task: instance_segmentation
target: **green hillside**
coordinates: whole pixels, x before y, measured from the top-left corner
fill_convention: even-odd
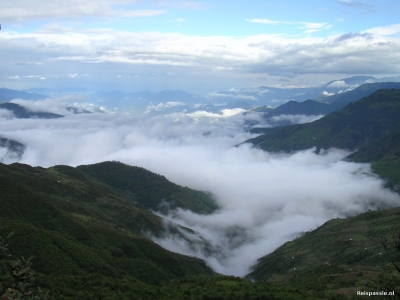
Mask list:
[[[202,274],[213,274],[212,270],[201,260],[187,257],[167,251],[141,235],[145,232],[162,233],[164,229],[161,219],[111,187],[87,175],[84,171],[65,166],[57,166],[47,169],[19,164],[5,165],[0,163],[0,235],[4,237],[10,232],[15,232],[9,244],[11,252],[18,256],[34,256],[32,268],[39,273],[38,279],[41,286],[50,288],[54,294],[70,295],[73,291],[71,283],[98,274],[102,280],[92,284],[101,286],[107,292],[111,292],[106,283],[122,284],[124,280],[134,282],[138,280],[144,284],[158,285],[184,276]],[[142,181],[138,189],[156,189],[153,183],[162,178],[147,171],[148,181]],[[169,190],[165,190],[165,198],[170,197]],[[172,184],[164,179],[166,186]],[[163,188],[157,192],[163,194]]]
[[[215,202],[210,197],[210,195],[177,185],[169,181],[163,176],[153,173],[142,168],[128,166],[121,163],[113,162],[105,162],[87,166],[78,166],[76,170],[83,172],[119,191],[126,197],[148,209],[158,209],[162,208],[163,204],[168,204],[170,208],[179,207],[187,209],[200,213],[210,213],[217,209]]]
[[[341,93],[336,94],[331,96],[324,97],[320,99],[314,99],[319,100],[322,102],[334,104],[339,103],[348,103],[360,100],[360,99],[369,95],[378,90],[383,89],[400,89],[400,82],[376,82],[374,83],[370,83],[364,84],[358,87],[353,90]]]
[[[300,285],[329,290],[349,295],[356,295],[354,291],[368,289],[368,283],[380,273],[378,266],[384,266],[388,264],[391,256],[396,262],[400,262],[400,252],[395,249],[386,253],[381,243],[381,237],[388,237],[389,243],[396,244],[393,238],[399,225],[400,208],[394,209],[370,212],[365,213],[358,216],[345,219],[334,219],[327,222],[315,230],[304,233],[299,233],[299,238],[286,243],[270,254],[259,259],[253,270],[247,277],[263,282],[267,281],[279,284],[289,284],[293,286]]]
[[[6,280],[5,266],[8,260],[32,256],[32,269],[36,271],[35,285],[50,290],[51,299],[225,299],[341,299],[344,297],[322,290],[309,291],[299,287],[269,284],[257,284],[245,279],[215,274],[202,260],[173,253],[162,248],[143,236],[143,232],[150,231],[154,234],[164,234],[164,227],[159,217],[142,208],[146,204],[145,197],[153,199],[149,203],[155,206],[158,195],[163,199],[171,198],[171,193],[186,193],[185,205],[190,206],[191,194],[195,203],[206,198],[204,194],[198,199],[199,193],[185,188],[183,192],[163,177],[140,168],[130,167],[114,161],[75,168],[65,166],[56,166],[47,169],[20,164],[0,165],[0,237],[5,238],[11,231],[15,234],[6,241],[12,257],[2,257],[0,252],[0,294],[4,291]],[[117,179],[132,174],[133,185],[126,179],[121,182]],[[111,179],[101,176],[103,170]]]
[[[327,149],[332,147],[357,151],[345,159],[351,161],[372,163],[372,169],[380,176],[388,180],[388,186],[399,192],[400,190],[400,90],[390,89],[392,90],[380,90],[356,102],[350,104],[341,110],[332,113],[318,120],[311,123],[287,126],[278,128],[255,129],[251,131],[262,135],[247,141],[264,150],[277,152],[282,151],[288,152],[307,149],[316,147],[317,151],[321,149]]]
[[[355,150],[371,144],[382,138],[392,130],[400,126],[400,90],[390,89],[392,90],[380,90],[356,102],[351,103],[341,110],[333,112],[318,120],[311,123],[294,125],[276,128],[260,128],[251,130],[254,133],[260,133],[261,135],[255,138],[246,141],[261,149],[268,151],[283,151],[288,152],[307,149],[316,147],[318,152],[321,148],[327,149],[333,147],[344,149]]]
[[[362,148],[358,151],[350,155],[345,159],[356,162],[372,162],[372,168],[375,173],[388,180],[387,185],[396,191],[400,192],[400,127],[398,127],[382,138],[368,146]]]
[[[263,116],[267,117],[276,116],[284,114],[292,114],[315,115],[325,115],[332,112],[340,109],[344,107],[347,103],[336,103],[334,104],[322,103],[312,100],[307,100],[303,102],[299,102],[291,100],[286,103],[279,106],[273,109],[267,106],[258,107],[251,110],[254,111],[267,113]]]

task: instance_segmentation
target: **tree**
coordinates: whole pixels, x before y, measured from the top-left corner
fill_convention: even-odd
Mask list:
[[[22,256],[21,259],[13,259],[12,255],[9,250],[7,241],[12,235],[12,233],[7,236],[6,240],[0,236],[0,293],[1,297],[0,300],[41,300],[45,300],[50,299],[49,291],[40,289],[40,287],[34,288],[34,273],[31,267],[31,261],[32,257],[26,259]]]
[[[389,238],[385,236],[382,236],[380,242],[389,258],[389,263],[383,267],[381,271],[377,276],[369,285],[372,288],[382,290],[389,292],[394,292],[394,296],[398,299],[400,299],[400,227],[390,227],[388,229],[392,236]]]

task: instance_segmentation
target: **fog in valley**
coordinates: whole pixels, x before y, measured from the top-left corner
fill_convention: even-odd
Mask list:
[[[27,146],[19,162],[30,165],[47,167],[59,164],[74,166],[114,160],[134,166],[139,166],[164,176],[172,182],[198,190],[210,192],[221,208],[209,216],[178,209],[163,215],[166,223],[172,222],[195,230],[194,235],[182,230],[187,239],[171,234],[163,238],[149,237],[162,246],[172,251],[203,258],[216,272],[244,276],[257,259],[304,232],[315,228],[332,218],[351,216],[369,210],[399,205],[399,196],[384,188],[384,182],[371,172],[370,165],[341,161],[350,153],[345,150],[330,149],[317,154],[311,149],[291,154],[271,154],[241,143],[254,136],[244,129],[247,121],[258,121],[264,127],[269,126],[255,114],[242,114],[243,110],[228,109],[218,114],[201,112],[187,114],[183,112],[166,115],[126,115],[105,113],[77,114],[66,113],[66,106],[77,100],[73,97],[32,103],[21,100],[17,102],[33,109],[35,105],[41,110],[69,114],[65,117],[57,119],[15,119],[8,113],[0,112],[0,136],[15,140]],[[10,163],[16,160],[15,156],[8,156],[1,152],[3,162]],[[188,240],[198,242],[189,244]],[[294,116],[298,120],[303,118]]]

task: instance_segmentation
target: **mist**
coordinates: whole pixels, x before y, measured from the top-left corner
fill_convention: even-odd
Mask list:
[[[13,119],[3,113],[4,117],[0,119],[0,136],[13,139],[27,146],[19,162],[35,166],[47,167],[59,164],[74,166],[112,160],[116,160],[131,165],[142,167],[165,176],[172,182],[198,190],[211,192],[221,209],[209,215],[202,215],[180,209],[174,210],[163,216],[166,222],[170,221],[195,230],[195,234],[182,233],[186,238],[170,234],[161,239],[150,236],[155,242],[172,251],[203,258],[216,272],[240,276],[246,275],[258,258],[271,252],[284,243],[309,230],[314,229],[330,219],[354,215],[368,210],[399,206],[400,196],[384,188],[384,182],[371,172],[370,165],[347,162],[340,160],[349,154],[347,150],[330,149],[317,154],[311,149],[291,154],[268,153],[245,144],[234,147],[255,135],[243,130],[247,117],[234,111],[225,111],[222,115],[177,113],[167,116],[127,116],[95,113],[72,115],[57,119]],[[11,163],[16,158],[2,157],[6,163]],[[187,243],[188,238],[198,244]]]

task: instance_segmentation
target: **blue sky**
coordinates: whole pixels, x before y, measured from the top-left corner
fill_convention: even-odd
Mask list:
[[[102,89],[147,90],[182,89],[191,92],[211,91],[262,85],[273,86],[308,86],[317,85],[327,81],[361,74],[379,76],[397,75],[400,71],[400,24],[398,17],[400,2],[395,0],[375,1],[347,0],[301,1],[286,0],[280,1],[188,1],[170,0],[148,1],[120,0],[56,0],[52,1],[30,0],[15,0],[3,3],[0,12],[2,27],[0,34],[1,65],[0,86],[15,88],[46,87],[51,88],[77,87],[97,90]]]

